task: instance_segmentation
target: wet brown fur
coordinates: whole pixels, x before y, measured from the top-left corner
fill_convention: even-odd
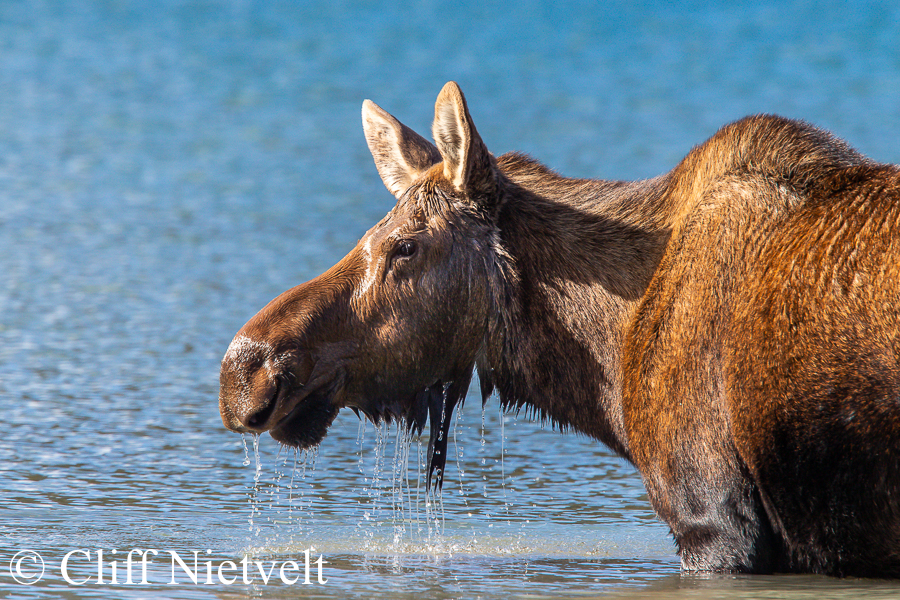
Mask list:
[[[220,403],[224,424],[237,431],[271,431],[275,438],[299,446],[318,444],[340,407],[351,406],[376,419],[404,418],[421,429],[429,401],[432,422],[464,393],[475,364],[485,396],[496,389],[502,403],[594,437],[632,462],[640,470],[655,510],[671,527],[686,569],[757,572],[790,571],[887,576],[900,576],[900,237],[900,175],[896,167],[873,163],[833,136],[803,123],[772,116],[749,117],[725,127],[664,176],[640,182],[565,179],[522,154],[489,155],[475,129],[461,93],[449,83],[436,104],[435,147],[373,105],[367,106],[367,138],[387,187],[398,197],[397,205],[334,269],[276,298],[243,328],[223,361]],[[413,257],[398,255],[403,240],[417,243]]]

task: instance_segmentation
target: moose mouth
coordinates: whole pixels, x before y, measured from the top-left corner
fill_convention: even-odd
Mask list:
[[[281,419],[269,430],[270,435],[277,441],[289,446],[305,449],[319,444],[325,437],[329,428],[337,416],[339,409],[332,403],[333,391],[332,386],[326,386],[308,394],[303,398]]]
[[[405,403],[372,401],[359,406],[348,405],[361,418],[360,412],[364,413],[366,418],[376,424],[395,421],[405,423],[407,429],[421,434],[427,419],[430,423],[430,433],[428,445],[428,462],[427,487],[441,489],[446,461],[449,429],[454,410],[462,401],[468,381],[468,377],[462,382],[453,382],[446,384],[440,381],[417,393]],[[278,442],[301,449],[313,447],[321,443],[338,414],[340,409],[333,400],[336,392],[334,385],[326,385],[307,394],[283,417],[269,429],[270,435]]]

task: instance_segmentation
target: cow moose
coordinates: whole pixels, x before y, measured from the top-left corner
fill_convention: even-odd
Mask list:
[[[774,116],[752,116],[727,125],[663,176],[636,182],[565,178],[521,153],[491,155],[478,133],[459,87],[451,81],[436,100],[432,144],[368,100],[362,106],[365,136],[382,180],[398,202],[331,270],[276,297],[238,331],[221,364],[219,406],[225,427],[238,432],[268,432],[281,443],[302,448],[320,443],[339,410],[347,406],[375,421],[402,420],[419,433],[430,419],[429,478],[441,481],[450,415],[466,393],[475,369],[484,400],[495,391],[504,409],[521,409],[599,440],[638,468],[655,511],[671,529],[685,571],[797,572],[886,577],[900,577],[900,172],[896,166],[875,163],[830,134],[805,123]]]

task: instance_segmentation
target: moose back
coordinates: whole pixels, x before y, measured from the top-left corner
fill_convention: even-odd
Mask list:
[[[565,178],[522,154],[491,155],[478,134],[460,89],[451,81],[436,99],[432,144],[368,100],[363,105],[363,128],[378,171],[397,204],[343,259],[325,273],[278,296],[238,331],[221,364],[219,407],[224,424],[234,432],[265,432],[289,446],[308,447],[321,442],[339,410],[347,406],[375,421],[401,420],[418,432],[430,423],[429,480],[441,485],[449,420],[477,370],[484,400],[496,390],[501,403],[597,438],[637,467],[657,513],[671,528],[685,570],[754,572],[790,571],[847,575],[900,576],[900,175],[896,166],[876,164],[831,135],[804,123],[771,116],[750,117],[726,126],[666,174],[647,181],[628,182]]]

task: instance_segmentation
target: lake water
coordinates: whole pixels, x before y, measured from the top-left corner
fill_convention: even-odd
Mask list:
[[[450,78],[461,84],[480,133],[492,151],[524,150],[567,175],[641,179],[665,171],[724,123],[749,113],[776,112],[823,125],[879,161],[900,162],[900,10],[896,3],[666,2],[371,2],[141,1],[53,2],[0,2],[0,406],[6,426],[0,446],[0,598],[237,598],[274,597],[393,598],[694,597],[757,598],[896,597],[900,584],[818,577],[682,577],[667,528],[651,512],[636,471],[595,442],[499,412],[495,398],[483,410],[473,393],[454,429],[443,496],[427,499],[419,466],[423,440],[399,441],[396,430],[362,427],[353,414],[342,415],[315,455],[281,451],[267,435],[255,442],[223,430],[217,411],[218,363],[236,330],[273,296],[334,264],[393,203],[375,172],[360,126],[360,102],[369,97],[422,133],[428,133],[435,95]],[[17,552],[34,551],[44,560],[43,578],[28,587],[12,578],[35,578],[37,563]],[[148,549],[145,584],[137,552]]]

